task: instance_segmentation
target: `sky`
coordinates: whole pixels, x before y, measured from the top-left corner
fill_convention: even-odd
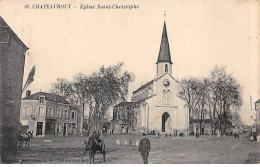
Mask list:
[[[101,65],[110,66],[124,61],[124,70],[130,71],[135,74],[135,81],[130,84],[128,100],[130,100],[133,91],[145,83],[153,79],[156,74],[156,61],[158,56],[164,20],[166,20],[167,30],[173,67],[173,77],[179,80],[189,77],[209,77],[215,65],[226,65],[227,72],[233,74],[242,88],[243,104],[239,112],[244,123],[249,125],[253,123],[254,113],[254,102],[260,98],[260,80],[259,74],[260,70],[259,43],[259,1],[255,0],[198,0],[194,1],[184,0],[164,0],[160,1],[150,0],[139,1],[129,0],[25,0],[18,1],[11,0],[0,0],[0,14],[7,23],[29,49],[26,55],[24,82],[32,66],[36,65],[35,81],[27,88],[34,93],[41,91],[49,92],[52,83],[58,78],[65,78],[72,80],[74,75],[79,72],[90,74],[98,70]],[[79,8],[81,4],[100,5],[138,5],[139,9],[91,9],[83,10]],[[24,5],[33,5],[36,4],[71,4],[78,7],[69,9],[24,9]],[[252,109],[251,111],[250,95],[252,99]]]

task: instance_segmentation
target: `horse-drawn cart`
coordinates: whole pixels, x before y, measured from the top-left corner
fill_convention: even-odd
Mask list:
[[[89,153],[90,163],[94,163],[94,158],[96,153],[98,152],[102,154],[103,156],[103,161],[105,162],[106,151],[105,150],[105,146],[104,142],[100,139],[98,140],[92,140],[86,141],[85,139],[81,153],[81,162],[83,161],[83,157],[88,151]]]

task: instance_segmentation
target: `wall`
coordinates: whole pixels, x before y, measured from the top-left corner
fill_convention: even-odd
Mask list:
[[[18,129],[20,125],[19,121],[20,111],[21,93],[23,80],[24,70],[25,53],[27,49],[12,33],[8,32],[3,32],[3,28],[0,26],[1,35],[6,34],[11,36],[9,43],[5,44],[0,44],[0,76],[1,84],[0,91],[1,97],[0,102],[1,106],[0,111],[0,127],[1,139],[0,137],[1,143],[1,163],[10,163],[16,161],[17,145],[18,140],[17,137],[18,133]]]
[[[20,111],[20,122],[28,121],[29,128],[28,130],[33,132],[33,136],[36,137],[45,137],[46,122],[46,118],[50,118],[50,108],[53,108],[54,115],[53,118],[56,119],[55,124],[55,129],[56,135],[61,136],[63,136],[64,124],[65,123],[69,122],[69,118],[66,118],[64,115],[62,118],[58,118],[57,115],[57,109],[61,108],[61,111],[68,110],[69,114],[70,113],[70,109],[68,104],[66,104],[51,102],[45,101],[45,103],[39,103],[39,100],[22,100]],[[26,116],[24,114],[24,108],[27,106],[31,106],[32,110],[32,111],[31,115],[36,119],[32,119],[31,116]],[[36,136],[37,126],[37,122],[43,122],[43,124],[42,135],[40,135]],[[39,106],[41,106],[45,108],[45,116],[38,116],[38,110]],[[58,124],[61,124],[61,128],[58,133],[57,131],[57,128]],[[68,133],[68,128],[67,131]]]
[[[168,67],[168,72],[166,72],[172,76],[172,65],[170,63],[166,62],[165,63],[161,62],[157,64],[157,78],[158,78],[163,75],[165,74],[165,66],[167,63]]]

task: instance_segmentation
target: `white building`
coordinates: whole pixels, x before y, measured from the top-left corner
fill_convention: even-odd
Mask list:
[[[144,132],[148,133],[153,130],[161,132],[172,133],[176,131],[187,133],[189,125],[188,110],[185,106],[185,102],[177,96],[180,90],[180,86],[178,81],[172,76],[172,64],[170,51],[168,39],[167,34],[166,23],[164,22],[163,32],[161,42],[159,54],[158,59],[156,65],[157,65],[156,78],[145,84],[133,92],[132,100],[134,107],[136,121],[135,122],[136,130],[140,132]]]
[[[79,110],[71,107],[69,103],[63,98],[61,96],[50,93],[40,92],[31,95],[31,91],[27,91],[25,96],[21,101],[20,117],[20,121],[23,126],[29,126],[28,132],[29,131],[33,132],[33,137],[45,137],[46,135],[65,136],[72,135],[76,135],[79,130],[78,126],[79,120],[80,122],[79,115]]]

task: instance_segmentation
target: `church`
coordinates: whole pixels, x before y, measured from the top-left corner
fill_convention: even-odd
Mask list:
[[[156,72],[156,76],[154,79],[143,85],[133,92],[133,95],[130,102],[123,102],[114,107],[113,116],[113,120],[115,127],[115,132],[118,131],[122,132],[122,130],[127,129],[127,133],[130,129],[136,132],[143,132],[148,133],[154,130],[154,131],[164,133],[172,133],[176,132],[181,133],[188,134],[189,121],[188,114],[188,109],[185,105],[185,102],[181,99],[178,96],[180,90],[180,86],[178,81],[172,76],[172,63],[169,44],[167,33],[166,24],[164,21],[161,43],[158,58],[156,64],[157,68]]]

